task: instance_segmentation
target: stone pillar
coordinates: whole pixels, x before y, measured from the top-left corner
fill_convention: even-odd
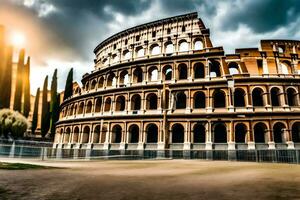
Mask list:
[[[294,142],[292,140],[292,135],[291,130],[287,129],[284,129],[284,133],[285,137],[287,140],[286,142],[288,146],[286,147],[289,149],[295,149]]]
[[[206,125],[206,137],[207,135],[206,139],[206,143],[205,148],[207,150],[212,150],[212,136],[211,123],[209,120],[208,123]]]
[[[109,149],[110,139],[110,125],[111,127],[110,123],[108,123],[107,128],[105,140],[103,147],[103,149],[107,149],[108,150]]]
[[[276,148],[275,143],[273,137],[273,133],[271,129],[269,127],[267,131],[268,137],[268,149],[275,149]]]
[[[228,150],[235,150],[235,146],[234,131],[234,124],[232,120],[229,124],[229,139],[228,146]]]
[[[191,139],[190,135],[191,133],[190,126],[190,122],[187,122],[186,125],[184,135],[185,135],[184,140],[184,145],[183,150],[190,150],[191,148]]]
[[[207,88],[206,103],[206,111],[210,113],[212,112],[212,101],[211,92],[210,88]]]

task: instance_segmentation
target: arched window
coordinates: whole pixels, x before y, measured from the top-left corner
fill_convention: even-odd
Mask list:
[[[89,141],[90,127],[89,126],[85,126],[83,130],[82,141],[82,143],[88,143]]]
[[[145,54],[144,50],[141,46],[139,49],[138,47],[137,53],[137,57],[143,57]]]
[[[156,66],[153,66],[149,68],[148,73],[148,80],[151,81],[157,81],[158,79],[158,71]]]
[[[87,105],[86,106],[86,113],[91,113],[92,111],[92,101],[88,101]]]
[[[136,94],[132,96],[131,101],[131,110],[140,110],[141,108],[141,98],[139,94]]]
[[[236,125],[235,128],[235,142],[238,143],[246,143],[247,127],[242,123],[240,123]]]
[[[135,125],[131,125],[129,128],[129,136],[128,140],[129,138],[129,143],[138,143],[139,141],[139,128],[138,126],[134,124]]]
[[[288,88],[287,91],[287,95],[288,105],[291,106],[298,106],[298,98],[297,98],[298,96],[296,92],[293,88]]]
[[[295,143],[300,143],[300,122],[297,122],[293,124],[292,129],[292,141]]]
[[[234,91],[234,106],[237,107],[244,107],[245,105],[245,95],[246,95],[244,90],[240,88],[236,88]]]
[[[109,75],[107,79],[107,85],[108,87],[115,86],[116,86],[116,78],[114,73],[113,73],[109,74]]]
[[[184,127],[180,124],[174,124],[172,127],[172,143],[184,143]]]
[[[277,143],[284,143],[285,141],[284,129],[286,128],[284,124],[279,122],[277,122],[273,127],[273,132],[274,142]]]
[[[77,126],[74,128],[73,139],[73,143],[79,143],[79,128]]]
[[[195,40],[194,45],[194,50],[202,50],[203,48],[203,44],[201,40]]]
[[[91,85],[91,90],[97,89],[96,88],[97,82],[94,78],[94,80],[92,80]]]
[[[206,102],[205,102],[206,100],[204,92],[196,92],[194,95],[194,108],[205,108],[206,106]]]
[[[112,129],[112,143],[120,143],[122,139],[122,129],[120,125],[115,125]]]
[[[266,143],[267,139],[266,132],[267,134],[267,128],[265,124],[260,122],[260,123],[255,124],[254,129],[254,137],[255,143]]]
[[[111,98],[109,97],[107,98],[106,98],[104,106],[104,111],[107,112],[111,110]]]
[[[141,68],[136,68],[133,72],[133,82],[135,83],[139,83],[143,81],[143,72]]]
[[[184,52],[189,50],[188,45],[188,43],[184,40],[183,40],[179,42],[179,52]]]
[[[252,92],[252,98],[253,106],[258,106],[256,107],[263,106],[264,106],[263,94],[263,90],[260,88],[255,88]]]
[[[66,131],[64,135],[65,135],[64,138],[64,143],[69,143],[70,135],[70,133],[71,131],[69,127],[66,129]]]
[[[105,143],[106,139],[107,127],[105,126],[103,126],[101,132],[100,143]]]
[[[218,89],[214,91],[213,96],[213,104],[214,108],[222,108],[226,107],[226,100],[225,93],[221,90]]]
[[[153,124],[149,124],[146,129],[147,138],[146,143],[157,143],[158,141],[158,129],[157,125]]]
[[[221,70],[220,63],[217,61],[213,61],[209,63],[210,71],[210,77],[221,77]]]
[[[215,124],[214,129],[214,143],[227,143],[227,132],[226,125],[222,123],[217,123],[219,124]]]
[[[94,128],[94,131],[93,135],[94,133],[93,139],[93,143],[99,143],[100,135],[100,125],[98,125]]]
[[[78,114],[83,114],[84,104],[84,102],[80,102],[78,112]]]
[[[100,97],[96,99],[95,104],[95,112],[100,112],[101,111],[102,101],[102,97]]]
[[[167,65],[163,68],[164,80],[172,80],[172,67],[170,65]]]
[[[123,96],[118,96],[116,100],[116,111],[124,111],[125,109],[125,105],[126,101],[125,103],[125,97]]]
[[[121,72],[120,75],[120,86],[127,86],[129,83],[129,76],[127,70],[125,70]]]
[[[112,58],[114,63],[117,63],[119,60],[119,56],[115,54],[115,56],[114,54]]]
[[[103,88],[104,84],[104,79],[105,78],[101,77],[98,82],[98,88]]]
[[[151,55],[156,55],[160,54],[160,49],[159,45],[155,44],[151,46],[153,47],[149,48],[151,49]]]
[[[78,105],[76,103],[74,107],[73,115],[76,115],[78,110]]]
[[[89,81],[87,81],[85,85],[85,91],[88,91],[89,89]]]
[[[167,43],[165,47],[166,48],[165,53],[168,54],[172,54],[174,51],[174,45],[171,43]]]
[[[157,109],[157,95],[155,93],[152,93],[148,94],[146,99],[147,101],[146,108],[150,110],[154,110]]]
[[[73,115],[73,104],[69,107],[69,111],[68,115],[71,116]]]
[[[201,78],[205,78],[205,68],[203,64],[204,63],[197,62],[199,63],[195,63],[194,66],[194,78],[196,79]]]
[[[206,139],[206,135],[205,126],[202,124],[197,123],[194,127],[193,130],[193,142],[196,143],[205,143]]]
[[[131,59],[131,52],[127,50],[123,52],[125,53],[122,55],[124,55],[124,59],[127,60]]]
[[[185,93],[182,91],[178,92],[177,92],[175,96],[176,100],[175,98],[176,102],[176,109],[185,109],[186,107],[186,98],[187,100]]]
[[[187,79],[187,65],[182,63],[180,64],[179,64],[178,68],[179,78],[180,80],[185,79]]]
[[[291,69],[289,64],[287,63],[280,63],[281,67],[282,74],[288,75],[286,74],[291,74],[291,70],[289,69]]]
[[[281,105],[280,98],[280,90],[278,88],[274,87],[271,89],[271,102],[272,106],[279,106]]]
[[[239,65],[235,62],[230,62],[228,66],[229,71],[230,75],[240,74],[239,67]]]

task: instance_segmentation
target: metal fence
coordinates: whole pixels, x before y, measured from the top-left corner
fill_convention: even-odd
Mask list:
[[[300,149],[286,150],[104,150],[82,149],[56,149],[49,147],[42,147],[18,145],[14,144],[11,145],[7,144],[0,144],[0,157],[23,158],[42,159],[40,160],[53,159],[85,159],[89,160],[100,159],[112,159],[131,160],[154,159],[192,159],[234,161],[261,162],[300,164]]]

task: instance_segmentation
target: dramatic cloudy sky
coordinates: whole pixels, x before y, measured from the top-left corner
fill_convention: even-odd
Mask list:
[[[219,0],[0,0],[0,24],[4,24],[7,28],[8,36],[15,31],[22,32],[27,38],[24,45],[27,50],[27,54],[32,56],[32,71],[31,75],[32,91],[41,86],[45,75],[52,75],[54,69],[59,68],[59,88],[63,88],[66,75],[71,66],[75,71],[75,79],[79,81],[83,74],[93,69],[93,50],[97,44],[110,35],[129,27],[166,17],[197,11],[199,16],[210,29],[212,41],[215,46],[224,46],[226,53],[233,53],[235,48],[250,47],[258,47],[260,39],[282,38],[289,39],[300,39],[300,0],[233,0],[229,1]]]

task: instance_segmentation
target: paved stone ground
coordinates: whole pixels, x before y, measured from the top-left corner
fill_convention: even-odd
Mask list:
[[[61,168],[45,169],[21,170],[0,170],[0,199],[31,199],[64,200],[73,199],[81,200],[85,199],[114,200],[175,200],[228,199],[232,200],[237,199],[300,199],[300,165],[279,164],[213,161],[182,160],[132,161],[40,161],[9,159],[0,158],[0,162],[21,162],[51,166]]]

